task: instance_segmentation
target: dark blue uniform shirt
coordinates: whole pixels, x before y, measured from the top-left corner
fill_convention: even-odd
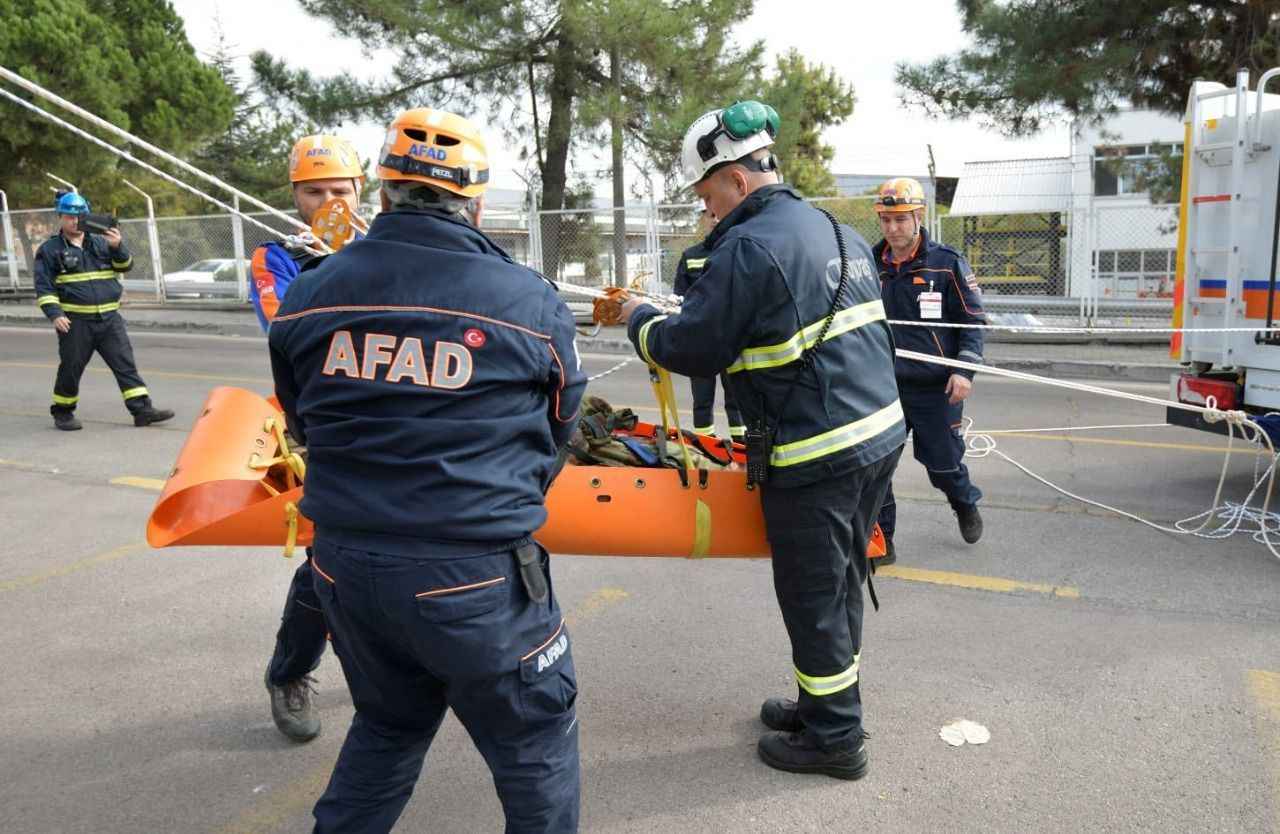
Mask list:
[[[393,210],[377,216],[366,238],[352,243],[303,274],[292,284],[269,330],[275,389],[295,434],[305,441],[309,453],[305,496],[299,509],[331,540],[388,553],[421,554],[423,541],[437,544],[431,552],[449,555],[449,542],[477,552],[525,539],[545,522],[544,498],[558,451],[572,432],[586,381],[577,352],[573,317],[550,283],[531,270],[514,263],[494,242],[453,214]]]
[[[980,292],[971,268],[959,253],[930,239],[922,228],[921,239],[913,256],[901,264],[893,263],[886,241],[880,241],[873,250],[880,277],[885,310],[889,320],[930,323],[986,324]],[[913,325],[893,325],[893,335],[897,348],[978,364],[983,363],[983,330]],[[898,357],[895,368],[898,385],[905,387],[925,387],[944,386],[952,373],[972,379],[975,372]],[[921,294],[940,294],[939,304],[922,303]]]

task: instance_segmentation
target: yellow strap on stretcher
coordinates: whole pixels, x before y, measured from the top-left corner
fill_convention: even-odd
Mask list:
[[[294,489],[305,480],[305,462],[300,455],[290,449],[281,419],[272,417],[265,421],[264,430],[273,434],[278,444],[279,453],[277,457],[263,460],[257,452],[251,454],[248,466],[253,469],[268,469],[279,464],[284,464],[286,477],[289,489]],[[295,551],[298,532],[298,507],[292,502],[287,502],[284,507],[287,536],[283,554],[284,558],[291,558]],[[263,485],[272,493],[279,494],[263,481]]]
[[[650,380],[659,408],[662,446],[659,451],[660,459],[665,458],[669,434],[668,417],[675,430],[675,435],[682,454],[689,486],[691,487],[699,471],[695,465],[687,444],[683,442],[683,434],[680,427],[675,392],[669,371],[650,362]],[[693,559],[703,557],[709,552],[712,539],[712,517],[710,506],[699,497],[695,506],[695,525],[693,546],[690,555]]]

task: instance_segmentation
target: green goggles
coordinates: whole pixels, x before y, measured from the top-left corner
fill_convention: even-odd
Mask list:
[[[765,130],[771,138],[776,138],[780,125],[779,117],[775,109],[768,105],[755,101],[740,101],[723,110],[717,117],[718,121],[716,128],[698,140],[697,150],[701,159],[705,162],[716,157],[715,140],[722,134],[739,141]]]

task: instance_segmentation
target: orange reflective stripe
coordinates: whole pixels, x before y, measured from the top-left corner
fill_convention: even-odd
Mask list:
[[[537,654],[553,642],[560,634],[565,626],[563,618],[554,632],[540,645],[519,659],[523,661],[532,657]]]
[[[275,276],[266,265],[266,247],[259,247],[254,251],[251,262],[251,273],[258,291],[259,307],[265,319],[270,322],[274,319],[279,308],[280,302],[275,290]]]
[[[506,582],[506,577],[500,576],[490,579],[464,585],[435,589],[414,594],[419,599],[439,596],[483,588]]]

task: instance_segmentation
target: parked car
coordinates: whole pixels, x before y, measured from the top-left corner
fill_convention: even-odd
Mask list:
[[[170,298],[196,297],[221,298],[234,298],[238,291],[236,265],[235,258],[214,258],[198,261],[180,270],[163,274],[166,296]],[[250,268],[249,261],[244,261],[244,268],[247,276]]]

